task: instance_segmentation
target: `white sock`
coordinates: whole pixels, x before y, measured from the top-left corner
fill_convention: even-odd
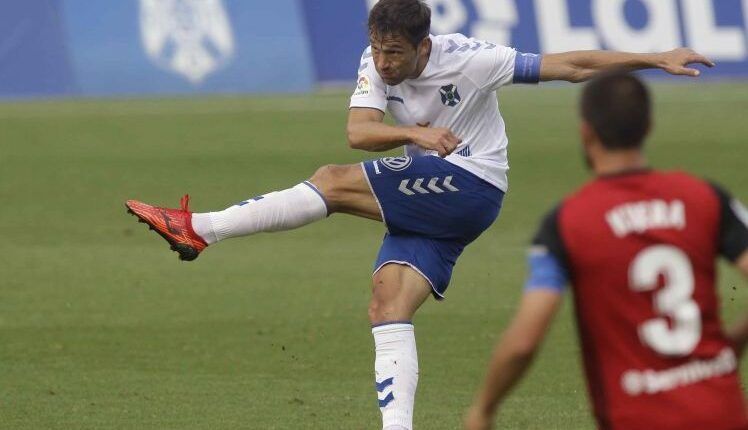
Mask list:
[[[375,381],[384,430],[412,430],[414,401],[418,379],[418,360],[413,325],[409,323],[398,323],[382,324],[371,329],[374,336],[376,352],[375,367]]]
[[[250,235],[261,232],[270,232],[294,229],[326,217],[328,213],[326,202],[316,187],[311,182],[306,181],[289,189],[270,193],[248,200],[219,212],[201,213],[192,214],[192,225],[195,232],[209,244],[228,238]]]

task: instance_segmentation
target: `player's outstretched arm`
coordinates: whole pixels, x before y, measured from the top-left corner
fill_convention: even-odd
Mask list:
[[[556,288],[535,288],[525,293],[513,321],[504,333],[496,347],[483,385],[465,418],[465,430],[487,430],[492,428],[492,424],[498,405],[521,378],[531,363],[558,309],[563,296]]]
[[[349,146],[354,149],[376,152],[387,151],[404,145],[411,142],[427,150],[437,151],[440,156],[444,157],[452,153],[461,141],[448,128],[430,128],[428,123],[418,127],[411,127],[393,126],[383,123],[384,113],[379,110],[371,108],[350,108],[347,126],[347,134]]]
[[[688,48],[680,48],[662,53],[642,54],[607,51],[575,51],[543,55],[540,70],[540,81],[547,81],[559,80],[571,82],[579,82],[586,81],[599,72],[611,69],[639,70],[656,68],[661,69],[673,75],[682,75],[696,77],[700,75],[700,71],[689,66],[695,64],[702,64],[708,67],[714,67],[714,63],[704,56]]]
[[[732,343],[738,355],[742,355],[743,352],[748,344],[748,315],[747,313],[727,329],[726,335]],[[743,274],[745,278],[748,278],[748,251],[746,251],[736,260],[735,264],[739,271]]]

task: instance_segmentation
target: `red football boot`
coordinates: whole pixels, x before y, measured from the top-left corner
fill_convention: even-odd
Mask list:
[[[171,249],[179,253],[179,259],[186,261],[191,261],[197,258],[200,252],[207,247],[207,243],[193,231],[191,220],[192,213],[188,209],[189,195],[185,195],[180,201],[181,209],[171,209],[152,206],[135,200],[129,200],[125,203],[129,213],[138,217],[140,222],[148,224],[150,229],[158,233],[171,245]]]

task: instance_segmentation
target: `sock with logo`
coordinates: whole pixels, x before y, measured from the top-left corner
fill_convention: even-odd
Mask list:
[[[224,239],[249,235],[261,232],[270,232],[294,229],[324,218],[328,215],[327,205],[321,193],[312,183],[306,181],[291,188],[262,195],[242,202],[219,212],[201,213],[192,214],[192,225],[195,233],[202,237],[209,245]]]
[[[373,326],[372,331],[374,337],[376,354],[375,363],[375,382],[384,430],[412,430],[413,415],[415,394],[418,381],[418,363],[416,345],[413,325],[409,322],[394,322]]]

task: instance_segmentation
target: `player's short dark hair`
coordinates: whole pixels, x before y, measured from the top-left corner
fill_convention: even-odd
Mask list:
[[[605,148],[612,150],[641,148],[649,131],[651,123],[651,105],[649,91],[643,82],[637,77],[625,71],[614,71],[604,73],[596,77],[586,85],[583,91],[581,102],[581,110],[582,118],[594,129]]]
[[[405,37],[414,47],[428,36],[431,23],[431,10],[422,0],[380,0],[373,8],[369,14],[368,25],[369,32],[379,35],[399,35]]]

